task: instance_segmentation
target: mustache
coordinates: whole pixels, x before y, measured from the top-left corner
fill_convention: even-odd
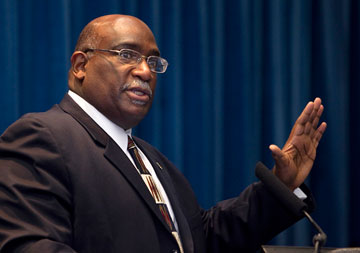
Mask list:
[[[139,79],[134,79],[133,81],[129,83],[125,83],[122,89],[122,91],[124,91],[130,88],[134,88],[138,87],[146,91],[150,97],[151,99],[152,97],[152,91],[148,82],[143,81]]]

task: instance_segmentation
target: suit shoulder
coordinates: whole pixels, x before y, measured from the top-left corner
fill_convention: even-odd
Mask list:
[[[56,104],[52,108],[45,112],[41,112],[29,113],[25,114],[13,123],[2,133],[1,137],[1,141],[13,139],[17,139],[37,133],[47,131],[53,132],[59,130],[60,132],[64,132],[72,126],[69,123],[68,125],[69,121],[75,121],[71,116],[66,113]]]

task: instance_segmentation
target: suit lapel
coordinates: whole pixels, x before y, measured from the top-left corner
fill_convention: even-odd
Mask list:
[[[121,149],[90,117],[74,102],[67,93],[64,98],[59,105],[64,111],[68,113],[84,127],[94,141],[105,148],[104,155],[115,167],[128,181],[133,187],[155,215],[170,233],[171,232],[154,200],[146,186],[141,177],[131,162]]]

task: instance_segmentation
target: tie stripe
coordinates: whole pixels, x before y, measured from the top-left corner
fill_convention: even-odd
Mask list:
[[[157,204],[165,204],[164,200],[162,199],[161,195],[156,186],[151,175],[141,175],[150,192],[154,199]]]

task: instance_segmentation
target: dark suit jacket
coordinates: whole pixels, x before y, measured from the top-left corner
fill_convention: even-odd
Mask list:
[[[60,104],[43,113],[27,114],[17,121],[5,131],[0,140],[0,252],[82,252],[86,253],[97,252],[115,253],[124,252],[177,252],[177,245],[145,185],[130,161],[117,145],[67,94]],[[168,159],[152,146],[139,138],[134,138],[137,144],[150,160],[171,202],[179,227],[181,237],[185,252],[252,252],[263,243],[299,219],[293,216],[265,190],[261,182],[252,184],[236,198],[221,202],[206,212],[199,205],[189,183]]]

